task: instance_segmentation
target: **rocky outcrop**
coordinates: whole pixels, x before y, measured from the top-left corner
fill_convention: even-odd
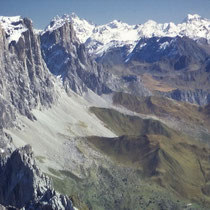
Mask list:
[[[12,206],[17,208],[34,209],[52,209],[59,210],[63,209],[67,210],[73,210],[72,202],[68,197],[61,195],[53,190],[51,180],[47,176],[42,173],[36,165],[32,151],[31,147],[28,145],[24,147],[16,150],[6,158],[5,156],[3,152],[0,156],[1,160],[7,158],[7,161],[2,161],[2,164],[0,166],[0,203],[4,206]]]
[[[150,95],[150,93],[143,85],[140,79],[136,77],[134,80],[127,80],[123,77],[116,74],[110,70],[110,65],[101,61],[100,63],[98,60],[98,63],[89,56],[84,44],[81,44],[78,40],[76,36],[73,28],[72,23],[67,20],[61,23],[55,20],[51,22],[47,29],[41,36],[42,49],[43,57],[49,69],[53,74],[62,78],[64,86],[68,94],[69,90],[71,90],[81,95],[86,92],[90,89],[98,95],[107,94],[114,92],[122,91],[123,90],[127,92],[136,94],[140,96],[145,95]]]
[[[111,91],[105,84],[106,79],[108,76],[108,72],[105,71],[101,65],[97,65],[97,63],[89,57],[87,53],[84,45],[80,43],[76,37],[74,30],[70,22],[66,21],[63,25],[53,30],[47,30],[43,33],[41,37],[41,41],[43,57],[49,69],[53,74],[62,78],[64,87],[68,93],[70,89],[81,95],[88,90],[88,88],[100,95],[104,93],[110,93]],[[52,21],[49,27],[53,27],[56,22]]]
[[[18,26],[18,23],[26,29],[18,35],[21,36],[16,40],[11,40],[12,35],[4,28],[1,27],[1,21],[0,24],[0,106],[1,108],[0,115],[3,119],[0,124],[0,127],[7,127],[11,126],[12,122],[15,118],[15,113],[17,112],[33,120],[34,118],[30,110],[39,106],[50,106],[56,98],[52,77],[43,60],[42,57],[39,37],[34,33],[31,20],[19,18],[17,22],[12,22],[8,24]],[[18,28],[13,32],[18,34]]]

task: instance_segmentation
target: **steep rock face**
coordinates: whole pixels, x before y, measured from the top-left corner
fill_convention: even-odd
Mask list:
[[[84,44],[81,44],[78,40],[75,34],[72,23],[68,19],[57,19],[53,20],[44,33],[41,35],[42,51],[44,59],[48,67],[53,74],[62,78],[64,86],[67,92],[67,94],[70,89],[81,95],[89,89],[100,95],[103,94],[108,94],[114,91],[120,91],[124,89],[126,91],[132,93],[136,92],[137,95],[149,95],[150,93],[143,85],[140,79],[136,78],[135,80],[131,81],[126,80],[120,76],[115,74],[109,70],[110,65],[105,64],[101,62],[103,64],[98,63],[89,56]]]
[[[28,18],[14,17],[0,17],[0,116],[1,120],[0,125],[0,193],[0,203],[4,206],[13,206],[18,209],[24,207],[27,209],[73,209],[71,201],[66,197],[55,192],[52,188],[51,182],[36,166],[32,152],[29,146],[16,150],[12,142],[12,138],[7,133],[3,132],[3,128],[8,128],[14,125],[14,122],[19,113],[34,121],[35,118],[31,111],[34,108],[49,107],[56,101],[57,97],[56,89],[54,84],[55,80],[48,69],[42,57],[40,43],[40,39],[35,33],[32,27],[32,23]]]
[[[5,53],[6,49],[5,43],[7,42],[6,40],[6,36],[3,30],[0,25],[0,63],[0,70],[1,68],[0,75],[0,108],[1,106],[0,113],[1,118],[0,127],[2,128],[7,126],[12,122],[10,121],[15,119],[14,113],[13,115],[13,110],[10,104],[9,103],[3,96],[4,95],[8,97],[8,96],[9,95],[4,92],[6,91],[4,87],[5,79],[6,75],[5,74],[4,59],[6,52]]]
[[[5,206],[13,206],[17,208],[36,209],[63,209],[73,210],[72,201],[71,203],[70,199],[55,192],[52,187],[51,182],[48,177],[41,173],[41,171],[37,168],[32,151],[31,147],[28,145],[24,147],[16,150],[15,150],[0,167],[0,203]],[[3,159],[3,154],[1,154],[0,158]]]
[[[78,39],[77,39],[71,23],[67,21],[57,28],[54,26],[57,22],[52,21],[50,27],[55,30],[47,30],[43,33],[41,37],[42,49],[43,56],[46,63],[49,69],[53,74],[62,78],[64,86],[67,92],[71,89],[77,93],[82,95],[88,88],[100,95],[104,93],[110,93],[111,91],[105,84],[106,78],[108,77],[108,73],[101,66],[96,64],[96,62],[90,59],[87,53],[84,45],[79,43]]]
[[[23,115],[24,115],[31,119],[35,118],[31,113],[31,109],[42,105],[49,106],[54,100],[56,95],[54,89],[53,80],[41,56],[40,43],[39,37],[34,33],[32,26],[32,22],[26,18],[23,19],[19,17],[20,18],[15,18],[16,22],[12,22],[13,18],[5,27],[3,19],[0,22],[0,90],[0,102],[1,110],[0,114],[3,119],[0,126],[2,127],[11,126],[11,121],[15,120],[15,113],[16,111]],[[14,25],[16,26],[20,25],[25,28],[19,34],[18,27],[14,29],[13,33],[8,33],[7,27],[9,28]],[[15,40],[11,38],[15,36]]]

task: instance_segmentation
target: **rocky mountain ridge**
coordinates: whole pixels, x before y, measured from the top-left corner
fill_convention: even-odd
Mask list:
[[[144,94],[149,95],[149,91],[144,88],[140,80],[130,81],[126,81],[122,78],[112,73],[106,66],[96,62],[88,53],[85,44],[81,43],[77,37],[78,35],[74,28],[74,23],[69,22],[67,16],[64,23],[60,19],[56,18],[56,20],[51,21],[51,25],[47,27],[46,31],[42,33],[40,37],[41,41],[41,46],[43,57],[47,65],[49,70],[56,76],[61,78],[66,91],[72,90],[78,94],[82,95],[89,90],[94,92],[99,95],[112,93],[114,91],[118,91],[124,88],[129,92],[133,92],[133,86],[136,86],[135,91],[140,95]]]
[[[111,91],[106,85],[104,81],[109,74],[103,70],[102,66],[97,65],[96,62],[90,59],[87,53],[84,45],[79,42],[74,31],[71,23],[67,22],[66,21],[64,25],[58,26],[56,22],[51,22],[53,31],[48,31],[44,32],[41,36],[41,45],[43,57],[49,69],[54,75],[59,76],[63,80],[63,84],[67,92],[71,89],[72,90],[81,95],[89,89],[99,94],[106,93],[110,93]]]
[[[5,161],[1,161],[0,170],[0,175],[1,179],[0,184],[1,188],[0,193],[0,203],[4,206],[12,206],[19,209],[57,209],[73,210],[73,205],[71,201],[68,197],[60,195],[59,193],[55,192],[52,186],[51,180],[40,171],[35,162],[34,156],[32,152],[32,148],[28,145],[24,147],[16,150],[12,153],[8,155],[4,153],[0,155],[1,160],[5,158]]]
[[[173,22],[161,24],[154,21],[150,20],[143,24],[134,25],[130,25],[121,21],[115,20],[107,24],[98,26],[88,22],[84,19],[79,18],[77,15],[73,14],[74,15],[65,15],[62,17],[58,16],[52,20],[55,21],[57,25],[61,25],[66,22],[72,22],[77,35],[81,43],[85,43],[86,46],[90,54],[95,57],[100,57],[109,50],[113,48],[120,47],[125,45],[129,47],[127,54],[131,53],[133,49],[137,43],[141,38],[162,37],[174,37],[179,36],[181,37],[186,36],[194,40],[205,39],[209,41],[210,39],[210,21],[196,14],[187,16],[182,23],[177,24],[171,23]],[[49,26],[45,30],[53,30]]]
[[[209,37],[209,20],[203,18],[198,15],[188,15],[182,23],[176,25],[172,23],[166,24],[158,24],[152,20],[142,25],[131,26],[116,20],[106,25],[97,26],[73,14],[54,18],[50,24],[43,33],[51,33],[58,28],[67,23],[71,23],[79,42],[84,43],[86,51],[86,57],[96,58],[97,63],[103,65],[103,73],[105,66],[106,75],[102,83],[109,85],[115,83],[118,87],[110,87],[114,91],[121,91],[125,86],[129,86],[126,91],[130,91],[138,86],[143,90],[145,88],[141,78],[143,73],[150,73],[157,81],[168,83],[172,90],[163,95],[179,100],[204,105],[209,103],[209,85],[208,87],[209,77],[208,72],[210,52]],[[125,78],[127,74],[131,75],[136,78],[135,81],[141,81],[139,85],[130,83],[123,85],[124,79],[119,79],[119,74],[121,78]],[[111,76],[110,78],[110,73],[118,77],[118,82]],[[142,95],[139,87],[137,90]],[[145,95],[147,91],[143,91]]]
[[[6,115],[2,113],[4,127],[10,124],[14,120],[15,116],[15,112],[25,115],[31,119],[33,119],[33,115],[31,113],[31,109],[41,106],[50,106],[56,98],[56,92],[54,88],[53,79],[42,57],[39,37],[35,35],[33,29],[31,20],[25,18],[23,19],[18,19],[18,22],[12,22],[10,25],[15,25],[14,31],[9,34],[4,28],[0,26],[0,34],[1,32],[0,41],[0,57],[1,79],[0,94],[2,111],[5,110],[9,110]],[[21,25],[21,33],[17,40],[10,41],[11,38],[16,32],[19,36],[19,29],[16,25]],[[22,27],[26,29],[22,32]],[[16,19],[17,18],[11,18],[11,20]]]

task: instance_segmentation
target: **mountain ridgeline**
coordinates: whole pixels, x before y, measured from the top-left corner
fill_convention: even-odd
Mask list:
[[[64,86],[67,92],[70,89],[74,91],[79,94],[81,94],[86,91],[88,88],[100,95],[104,93],[109,93],[112,91],[105,84],[108,74],[105,70],[104,72],[102,66],[97,65],[95,61],[90,59],[88,55],[84,45],[79,42],[76,36],[75,32],[71,23],[66,22],[62,27],[58,28],[53,31],[48,31],[44,32],[41,36],[41,47],[44,59],[49,69],[53,74],[62,78]],[[56,23],[51,22],[52,26]]]
[[[143,83],[147,83],[142,75],[146,73],[150,75],[157,82],[163,83],[170,87],[171,91],[166,88],[159,90],[156,93],[156,89],[149,88],[157,94],[162,94],[179,101],[183,101],[201,105],[205,105],[209,103],[210,98],[209,83],[210,79],[209,72],[210,50],[209,40],[209,20],[196,15],[188,15],[182,23],[176,25],[172,23],[159,24],[150,20],[143,24],[135,25],[129,25],[120,21],[114,21],[108,24],[101,26],[95,26],[80,18],[73,16],[72,20],[79,38],[86,46],[90,55],[96,59],[98,63],[101,63],[109,68],[112,73],[124,76],[128,74],[135,76],[142,79]],[[79,31],[85,31],[84,35]]]
[[[150,20],[144,24],[130,25],[116,20],[105,25],[97,26],[73,14],[54,18],[45,30],[39,31],[33,28],[32,21],[27,18],[15,17],[0,17],[0,207],[22,209],[102,209],[207,209],[210,204],[210,172],[209,168],[210,114],[210,21],[197,15],[190,15],[180,24],[167,23],[159,24]],[[28,142],[34,145],[34,152]]]

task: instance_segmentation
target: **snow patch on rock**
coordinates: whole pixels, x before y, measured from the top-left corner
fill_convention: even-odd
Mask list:
[[[23,32],[27,31],[28,30],[25,26],[21,17],[22,16],[5,17],[7,16],[0,16],[0,24],[6,33],[8,42],[11,43],[13,41],[15,41],[17,43]]]

